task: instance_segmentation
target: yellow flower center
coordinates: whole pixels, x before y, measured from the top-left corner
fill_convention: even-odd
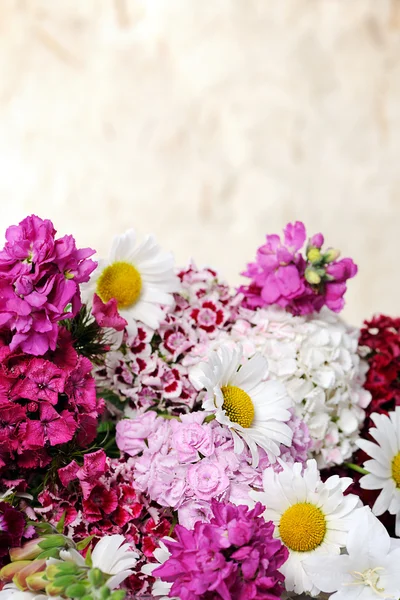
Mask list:
[[[244,428],[248,428],[251,427],[255,414],[253,402],[248,394],[239,387],[227,385],[228,386],[222,386],[221,389],[224,399],[222,407],[225,410],[226,414],[230,421],[238,424]]]
[[[393,458],[391,467],[392,469],[392,478],[394,479],[397,488],[400,488],[400,452]]]
[[[101,274],[98,280],[96,292],[103,302],[106,303],[113,298],[117,301],[118,308],[127,308],[133,305],[139,298],[142,287],[142,281],[141,276],[137,269],[132,264],[122,261],[118,261],[106,267]]]
[[[324,515],[320,509],[314,505],[309,503],[304,502],[295,504],[288,508],[283,514],[280,520],[279,527],[280,536],[284,544],[291,550],[299,552],[308,552],[316,549],[323,542],[326,532],[326,521]]]

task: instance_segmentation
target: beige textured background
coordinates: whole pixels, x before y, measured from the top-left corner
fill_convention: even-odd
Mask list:
[[[329,244],[339,247],[358,262],[361,274],[350,285],[346,316],[356,323],[376,310],[400,314],[400,194],[400,0],[0,0],[0,229],[32,212],[52,218],[60,232],[73,232],[81,245],[92,245],[105,253],[113,234],[133,225],[141,233],[154,232],[165,247],[174,251],[180,264],[193,255],[199,263],[212,263],[236,284],[239,271],[254,254],[265,233],[279,231],[288,220],[304,219],[311,234],[322,229]]]

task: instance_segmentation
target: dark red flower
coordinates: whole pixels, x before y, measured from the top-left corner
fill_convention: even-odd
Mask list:
[[[26,523],[24,515],[18,510],[14,508],[5,502],[0,502],[0,557],[6,556],[8,553],[10,548],[20,546],[22,537]]]

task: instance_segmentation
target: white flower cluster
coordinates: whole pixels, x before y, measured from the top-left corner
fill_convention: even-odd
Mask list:
[[[284,383],[295,405],[296,414],[307,423],[313,443],[313,455],[317,460],[319,468],[340,464],[351,457],[356,448],[355,444],[365,417],[365,410],[371,399],[369,392],[362,388],[369,365],[358,354],[359,330],[346,324],[339,316],[327,309],[323,309],[318,315],[294,316],[282,309],[270,308],[256,311],[242,311],[229,333],[222,331],[216,343],[241,343],[248,358],[258,350],[267,358],[269,367],[269,378],[278,380]]]

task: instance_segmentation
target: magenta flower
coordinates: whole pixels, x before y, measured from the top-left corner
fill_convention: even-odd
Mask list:
[[[273,538],[274,526],[272,522],[266,523],[262,517],[263,507],[259,502],[251,512],[247,507],[213,501],[211,507],[214,515],[210,523],[196,522],[193,531],[179,525],[175,526],[176,541],[163,540],[171,555],[165,563],[153,571],[153,576],[172,584],[169,595],[178,597],[182,600],[269,600],[279,599],[283,589],[283,576],[278,570],[287,559],[288,552],[278,539]]]
[[[75,242],[72,236],[55,239],[56,232],[51,222],[33,215],[23,220],[18,226],[9,227],[6,232],[6,244],[0,254],[0,328],[3,335],[11,334],[10,349],[15,350],[19,348],[24,352],[40,357],[49,350],[55,350],[59,331],[58,323],[77,314],[81,306],[79,284],[88,280],[97,263],[87,259],[95,252],[88,248],[80,250],[76,248]]]
[[[343,307],[347,280],[355,276],[358,268],[349,257],[338,261],[339,251],[328,249],[325,253],[321,249],[325,239],[319,232],[308,241],[304,257],[300,251],[306,242],[306,231],[303,223],[298,222],[285,226],[283,243],[278,235],[267,235],[265,244],[258,248],[256,262],[248,264],[247,270],[241,274],[251,279],[250,285],[238,289],[244,296],[244,307],[255,308],[276,304],[295,314],[306,314],[320,310],[324,305],[338,313]]]
[[[23,533],[25,529],[26,523],[24,515],[18,510],[14,508],[5,502],[0,502],[0,558],[8,555],[9,549],[12,547],[16,547],[20,546]]]
[[[100,327],[115,329],[117,331],[123,331],[128,323],[124,318],[119,315],[117,307],[117,301],[112,297],[105,305],[97,294],[94,294],[93,299],[93,305],[92,312],[96,321]]]
[[[46,360],[34,358],[30,361],[23,378],[17,382],[13,389],[13,396],[28,399],[35,401],[44,400],[51,404],[56,405],[58,401],[58,395],[64,391],[65,381],[65,373],[51,362]]]

